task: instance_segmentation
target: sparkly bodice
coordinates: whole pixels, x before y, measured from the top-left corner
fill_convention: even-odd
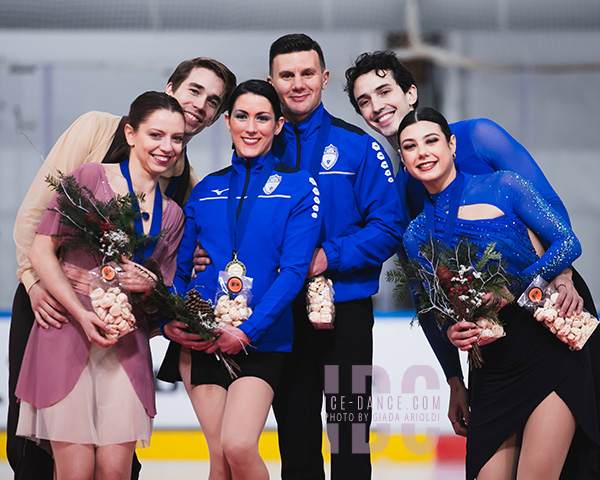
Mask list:
[[[495,218],[479,220],[456,219],[452,243],[452,248],[460,238],[466,238],[483,249],[491,242],[496,242],[496,249],[501,253],[506,264],[506,271],[517,278],[513,293],[518,294],[535,276],[539,275],[548,280],[569,266],[581,254],[581,245],[568,225],[549,205],[533,187],[530,183],[512,172],[501,171],[492,174],[476,176],[465,174],[465,183],[460,200],[460,205],[488,204],[498,207],[504,214]],[[411,222],[404,236],[404,244],[409,257],[417,258],[419,247],[428,238],[425,213],[423,212]],[[435,229],[435,238],[442,240],[445,229],[453,183],[442,192],[431,196],[434,207]],[[528,226],[549,247],[540,259],[536,253],[527,230]]]

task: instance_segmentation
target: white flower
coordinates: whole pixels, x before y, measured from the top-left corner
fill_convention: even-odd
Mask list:
[[[113,231],[105,232],[102,237],[104,245],[100,246],[100,251],[107,257],[111,257],[119,255],[119,248],[128,244],[129,238],[124,232],[119,230],[120,231]]]

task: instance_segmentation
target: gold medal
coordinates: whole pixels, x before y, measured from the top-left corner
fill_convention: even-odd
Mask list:
[[[246,268],[244,264],[237,259],[237,255],[234,255],[234,259],[225,266],[225,271],[232,276],[240,277],[244,276],[246,272]]]

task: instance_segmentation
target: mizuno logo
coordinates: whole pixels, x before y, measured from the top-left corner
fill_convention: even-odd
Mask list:
[[[215,189],[211,191],[215,193],[215,194],[219,196],[224,192],[230,190],[227,188],[225,189],[221,189],[223,190]]]

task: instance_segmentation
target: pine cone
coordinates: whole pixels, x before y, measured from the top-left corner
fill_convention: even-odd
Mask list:
[[[187,292],[185,298],[185,303],[186,307],[191,314],[195,317],[200,318],[204,320],[212,320],[214,317],[212,303],[209,301],[202,299],[202,295],[196,290],[194,289]]]
[[[445,265],[437,267],[436,274],[442,287],[447,290],[452,286],[451,280],[454,276],[453,272]]]
[[[194,289],[187,292],[184,299],[185,305],[190,312],[195,316],[199,312],[200,301],[202,296],[198,291]]]

